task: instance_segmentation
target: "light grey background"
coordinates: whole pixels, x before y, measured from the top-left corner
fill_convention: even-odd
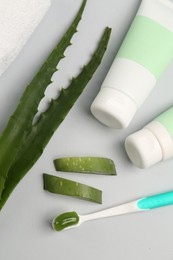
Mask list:
[[[65,211],[74,210],[82,214],[99,210],[148,195],[171,190],[173,189],[173,159],[144,170],[141,170],[132,165],[125,154],[124,141],[129,134],[139,129],[164,110],[173,105],[173,62],[168,68],[145,103],[136,115],[130,126],[125,130],[117,130],[108,128],[94,119],[90,112],[90,106],[95,97],[120,45],[140,3],[140,0],[88,0],[83,19],[78,28],[79,32],[72,39],[73,44],[66,52],[66,58],[59,65],[60,71],[53,76],[54,82],[46,92],[47,98],[55,96],[59,87],[67,85],[71,77],[78,74],[83,64],[87,62],[95,48],[105,26],[109,26],[113,29],[110,43],[106,54],[100,67],[82,95],[52,138],[40,159],[16,188],[0,215],[0,260],[27,260],[48,259],[103,260],[107,259],[112,260],[138,260],[173,260],[172,234],[173,230],[173,207],[171,206],[144,213],[111,218],[87,223],[76,229],[58,233],[54,232],[50,226],[52,218]],[[72,20],[80,5],[82,0],[54,0],[52,7],[17,59],[4,75],[0,79],[0,130],[2,130],[15,107],[26,85],[32,78],[50,51],[63,34]],[[118,177],[84,175],[67,173],[62,174],[55,172],[52,161],[57,157],[84,155],[111,157],[116,162]],[[53,174],[85,183],[103,189],[103,205],[98,205],[93,203],[47,193],[43,189],[42,172]]]

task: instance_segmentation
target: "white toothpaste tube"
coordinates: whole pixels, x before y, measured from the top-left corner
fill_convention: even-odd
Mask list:
[[[129,157],[134,164],[140,168],[146,168],[155,164],[161,161],[164,161],[168,159],[173,158],[173,106],[153,120],[152,122],[148,124],[141,130],[137,132],[132,134],[126,138],[125,145],[126,151]]]
[[[173,57],[173,1],[169,0],[143,0],[136,15],[128,32],[112,65],[103,83],[100,91],[93,103],[91,107],[91,111],[96,118],[104,124],[110,127],[119,128],[127,128],[138,109],[143,103],[170,62]]]

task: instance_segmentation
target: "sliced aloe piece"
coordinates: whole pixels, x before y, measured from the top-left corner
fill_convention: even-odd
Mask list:
[[[92,173],[99,174],[112,175],[116,175],[116,169],[113,160],[107,158],[99,157],[66,157],[64,158],[59,158],[54,160],[54,164],[57,171],[68,172],[74,172],[87,173],[91,174]]]
[[[75,197],[86,200],[102,204],[102,191],[90,186],[80,183],[66,179],[55,176],[54,176],[47,174],[43,174],[44,185],[44,189],[52,193],[53,193]]]

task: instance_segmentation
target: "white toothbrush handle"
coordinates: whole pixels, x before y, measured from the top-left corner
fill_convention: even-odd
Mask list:
[[[92,220],[96,219],[109,217],[113,216],[124,215],[124,214],[133,213],[146,210],[147,209],[140,209],[137,205],[137,204],[139,201],[140,200],[136,200],[134,201],[117,206],[97,212],[86,215],[81,216],[84,222],[85,221]]]
[[[82,217],[84,221],[95,219],[108,217],[120,215],[124,215],[125,214],[139,212],[157,208],[165,206],[172,205],[173,203],[173,191],[168,191],[170,192],[167,192],[147,197],[117,206],[101,211],[83,216]]]

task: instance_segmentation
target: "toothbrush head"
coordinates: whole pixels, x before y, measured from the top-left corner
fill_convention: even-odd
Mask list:
[[[76,212],[72,211],[74,212],[67,212],[60,215],[53,219],[52,224],[53,229],[56,231],[60,231],[66,229],[72,228],[78,226],[80,224],[79,221],[79,216]]]

